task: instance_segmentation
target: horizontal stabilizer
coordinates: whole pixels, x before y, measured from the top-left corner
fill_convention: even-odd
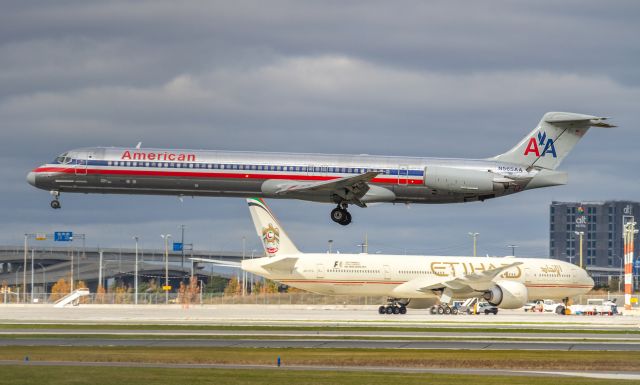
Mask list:
[[[293,269],[298,259],[297,257],[286,257],[276,260],[271,260],[267,263],[260,266],[265,269],[278,270],[288,271]]]
[[[218,266],[236,268],[241,268],[241,264],[240,262],[230,261],[219,260],[204,258],[188,258],[191,260],[195,262],[210,263]]]
[[[584,123],[588,123],[589,126],[596,127],[612,128],[616,126],[606,122],[609,118],[605,117],[600,117],[582,114],[560,112],[556,112],[545,115],[544,121],[548,123],[555,124],[577,123],[581,122]]]

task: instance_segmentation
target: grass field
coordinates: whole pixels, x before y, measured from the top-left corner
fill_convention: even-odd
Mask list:
[[[535,370],[582,370],[621,371],[638,370],[640,361],[640,352],[617,352],[561,351],[551,353],[543,351],[519,351],[425,350],[363,349],[315,349],[293,348],[276,349],[266,348],[232,348],[130,347],[8,346],[0,350],[0,360],[23,360],[26,355],[32,361],[112,362],[202,364],[249,364],[272,365],[279,355],[285,365],[340,366],[381,366],[395,368],[407,367],[428,368],[470,368],[493,369]]]
[[[44,367],[16,365],[0,367],[0,383],[16,385],[63,385],[87,384],[98,385],[161,384],[165,385],[184,384],[194,385],[205,384],[228,385],[290,384],[329,385],[339,384],[352,385],[371,385],[397,383],[405,385],[421,384],[438,385],[456,385],[460,384],[489,385],[598,385],[612,384],[613,380],[561,377],[478,376],[439,374],[417,374],[401,373],[398,369],[387,373],[324,371],[220,369],[185,369],[98,367]],[[614,383],[631,384],[638,381],[616,381]]]
[[[42,324],[0,324],[0,330],[8,331],[17,329],[28,330],[50,329],[57,330],[135,330],[146,331],[150,330],[213,331],[217,330],[234,331],[320,331],[352,331],[373,332],[377,331],[384,332],[428,332],[433,333],[437,332],[450,333],[494,333],[498,334],[519,333],[547,333],[551,332],[562,334],[575,333],[577,330],[552,328],[531,328],[469,327],[453,325],[449,327],[427,325],[418,327],[410,326],[338,326],[334,327],[328,326],[285,326],[235,325],[178,325],[156,324]],[[593,334],[629,334],[640,335],[640,330],[634,329],[579,329],[578,333]]]

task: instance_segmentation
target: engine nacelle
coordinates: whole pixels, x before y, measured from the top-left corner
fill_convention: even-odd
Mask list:
[[[424,184],[428,187],[436,190],[449,191],[453,193],[462,193],[489,194],[497,192],[502,192],[504,189],[504,185],[500,183],[494,183],[495,174],[487,171],[473,170],[439,166],[427,166],[425,170]]]
[[[500,281],[489,290],[484,293],[483,298],[492,305],[505,309],[514,309],[521,308],[527,302],[528,296],[528,292],[526,286],[520,282],[512,281]]]

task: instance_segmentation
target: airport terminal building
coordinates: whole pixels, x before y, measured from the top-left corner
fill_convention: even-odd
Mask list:
[[[579,264],[580,242],[580,232],[583,232],[583,267],[587,269],[598,284],[611,283],[611,279],[618,279],[622,275],[623,257],[623,224],[633,218],[637,221],[640,216],[640,202],[627,201],[571,202],[561,202],[553,201],[550,207],[550,248],[549,253],[552,258]],[[640,242],[635,242],[635,255],[637,259],[640,248]]]

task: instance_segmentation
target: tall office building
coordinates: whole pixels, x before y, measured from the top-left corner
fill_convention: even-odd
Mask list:
[[[634,217],[636,222],[640,222],[640,202],[624,201],[582,202],[559,202],[553,201],[550,207],[550,254],[552,258],[579,264],[579,235],[575,232],[583,232],[583,267],[597,275],[615,275],[620,274],[623,262],[623,223]],[[635,241],[635,258],[638,258],[638,252],[640,248],[640,242]]]

